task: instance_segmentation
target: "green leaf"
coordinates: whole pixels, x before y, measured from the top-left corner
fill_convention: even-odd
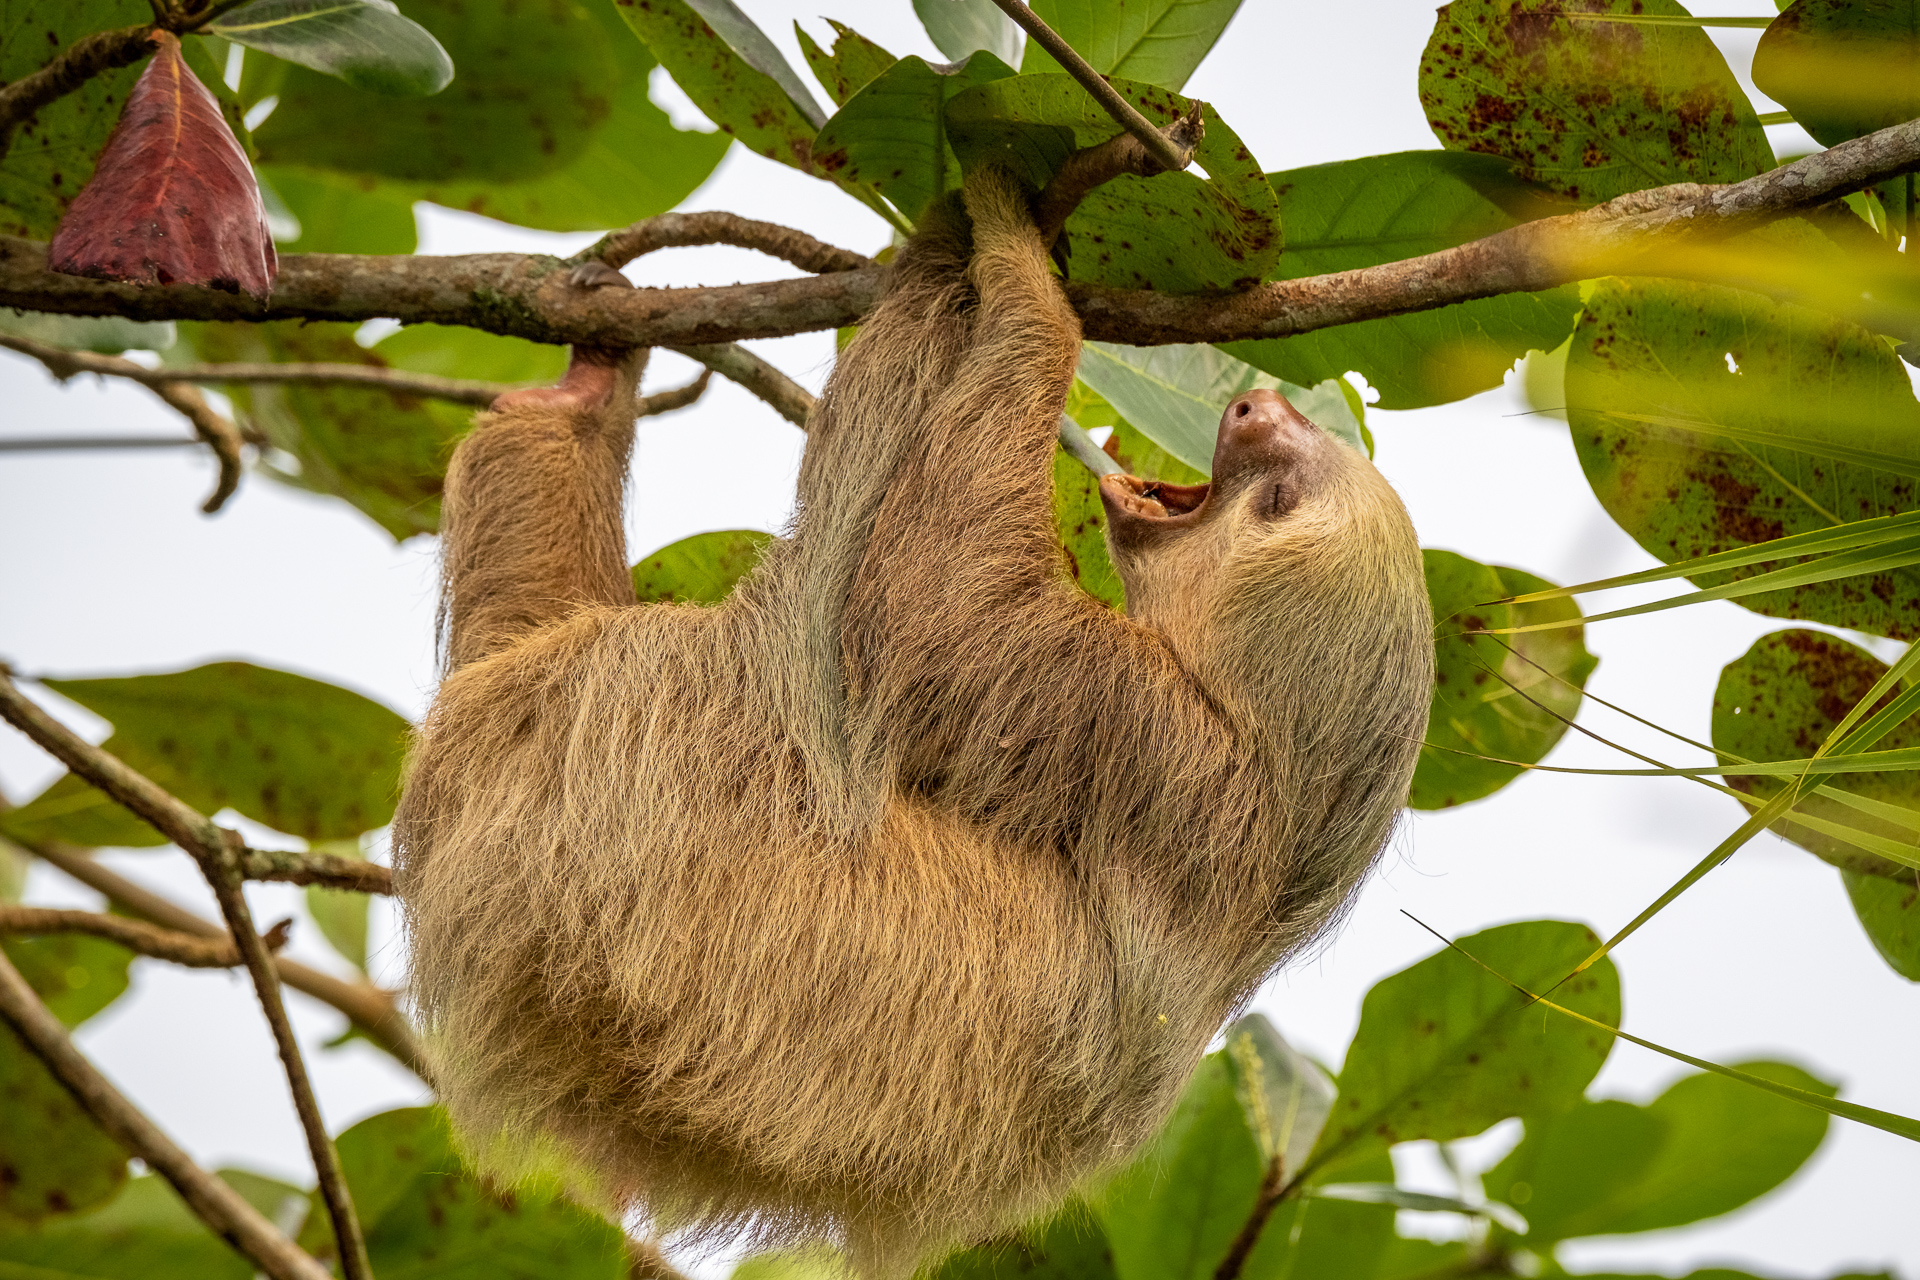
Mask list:
[[[1695,1222],[1737,1209],[1788,1180],[1817,1149],[1829,1128],[1827,1115],[1721,1076],[1703,1073],[1684,1077],[1644,1108],[1617,1101],[1588,1102],[1558,1115],[1528,1117],[1526,1139],[1484,1178],[1489,1194],[1517,1205],[1528,1219],[1527,1244],[1541,1246],[1574,1237],[1658,1230]],[[1739,1070],[1831,1097],[1835,1088],[1795,1067],[1775,1062],[1740,1063]]]
[[[399,369],[451,378],[496,381],[509,384],[558,382],[567,367],[567,348],[456,326],[412,324],[389,334],[371,348],[373,355]]]
[[[1076,377],[1069,394],[1066,413],[1085,429],[1108,427],[1113,431],[1105,447],[1123,471],[1144,479],[1189,485],[1205,482],[1207,474],[1182,462],[1133,426],[1108,402],[1081,379]]]
[[[172,346],[176,339],[176,326],[170,321],[142,322],[111,316],[70,316],[0,307],[0,332],[67,349],[116,354],[132,349],[160,351]]]
[[[1911,981],[1920,982],[1920,884],[1912,879],[1904,881],[1851,871],[1842,871],[1842,877],[1854,910],[1875,949],[1895,972]]]
[[[180,799],[209,815],[227,806],[266,826],[310,840],[346,838],[384,825],[392,818],[408,724],[397,713],[352,691],[301,676],[238,662],[222,662],[175,673],[104,679],[45,681],[46,685],[113,723],[116,730],[103,746]]]
[[[1145,82],[1178,91],[1212,48],[1241,4],[1237,0],[1037,0],[1032,9],[1101,74]],[[1020,68],[1023,73],[1059,73],[1064,69],[1036,43],[1030,41]],[[921,0],[936,5],[942,0]]]
[[[849,1271],[844,1255],[830,1246],[823,1244],[807,1244],[751,1255],[740,1262],[730,1274],[730,1280],[845,1280]]]
[[[82,934],[51,934],[0,939],[0,947],[57,1019],[70,1030],[99,1013],[129,988],[128,969],[134,953],[115,942]]]
[[[697,6],[686,0],[649,0],[620,7],[619,12],[684,92],[725,134],[738,138],[748,149],[808,173],[818,173],[811,160],[813,138],[826,117],[789,68],[779,79],[750,63],[730,41],[736,30],[723,34],[710,25],[707,12],[716,7],[712,0],[704,0]],[[785,68],[776,50],[772,55]]]
[[[145,1174],[128,1181],[122,1191],[102,1208],[74,1217],[56,1219],[32,1229],[0,1227],[0,1275],[28,1280],[246,1280],[255,1273],[250,1263],[211,1232],[181,1201],[175,1191],[157,1174]],[[306,1196],[286,1183],[238,1170],[220,1170],[218,1175],[271,1220],[286,1221],[287,1200]]]
[[[1287,231],[1287,247],[1268,279],[1288,280],[1379,265],[1451,248],[1555,211],[1536,190],[1514,177],[1509,163],[1492,156],[1442,151],[1416,151],[1310,166],[1269,175]],[[1229,343],[1223,349],[1279,377],[1307,386],[1357,370],[1379,392],[1381,409],[1406,409],[1450,402],[1498,385],[1509,368],[1529,350],[1551,351],[1567,337],[1581,308],[1577,288],[1569,286],[1538,293],[1508,294],[1406,315],[1337,326],[1294,337]]]
[[[1024,34],[991,0],[913,0],[914,10],[935,46],[950,60],[959,61],[978,51],[985,51],[1009,66],[1019,66]]]
[[[1125,607],[1124,588],[1109,555],[1105,538],[1107,520],[1104,505],[1099,495],[1098,478],[1063,450],[1056,447],[1053,468],[1055,532],[1062,548],[1066,572],[1081,589],[1110,606],[1121,609]]]
[[[810,67],[836,106],[843,106],[863,87],[898,60],[888,51],[841,23],[826,19],[836,34],[830,54],[822,50],[809,34],[795,22],[795,34]]]
[[[343,1169],[363,1227],[374,1272],[384,1280],[621,1280],[628,1275],[624,1236],[616,1226],[562,1198],[550,1183],[538,1180],[516,1184],[510,1193],[477,1177],[457,1156],[444,1114],[439,1108],[409,1108],[380,1113],[349,1128],[335,1140]],[[331,1227],[316,1198],[298,1242],[312,1252],[332,1252]]]
[[[256,135],[264,164],[318,169],[376,183],[384,198],[401,201],[424,200],[543,230],[594,230],[626,224],[673,208],[709,176],[729,144],[724,135],[678,130],[646,94],[653,58],[622,22],[612,0],[557,0],[473,9],[460,0],[412,0],[407,11],[447,47],[460,72],[447,91],[425,102],[372,99],[340,81],[298,67],[245,86],[255,99],[277,92],[280,102]],[[379,130],[341,130],[339,120],[363,117],[377,110]]]
[[[1920,0],[1798,0],[1784,9],[1762,35],[1754,54],[1752,73],[1756,87],[1792,111],[1793,118],[1823,145],[1830,146],[1920,116]]]
[[[299,225],[299,237],[277,242],[282,253],[411,254],[417,246],[417,231],[412,199],[400,188],[368,177],[338,174],[326,170],[284,165],[262,167],[256,172],[264,190],[270,187]]]
[[[49,787],[26,804],[0,815],[0,835],[28,844],[55,840],[88,848],[144,848],[167,844],[167,839],[154,828],[75,775],[68,773],[56,779]]]
[[[1232,398],[1256,386],[1278,391],[1313,422],[1350,445],[1364,451],[1360,410],[1350,388],[1335,379],[1310,388],[1290,384],[1210,346],[1174,345],[1144,348],[1088,341],[1083,346],[1078,377],[1175,458],[1203,474],[1209,472],[1222,413]]]
[[[1549,753],[1579,710],[1582,688],[1599,661],[1585,649],[1580,627],[1524,633],[1504,638],[1463,633],[1579,617],[1567,598],[1517,605],[1490,603],[1506,596],[1552,587],[1549,583],[1516,569],[1486,566],[1451,552],[1430,549],[1423,551],[1428,593],[1436,624],[1436,671],[1432,708],[1408,803],[1415,809],[1444,809],[1492,794]],[[1522,762],[1506,765],[1475,756]]]
[[[1063,241],[1055,247],[1072,279],[1124,288],[1147,288],[1176,293],[1228,291],[1258,282],[1274,265],[1282,248],[1277,198],[1256,161],[1229,126],[1208,111],[1205,137],[1195,151],[1195,163],[1209,178],[1185,171],[1146,178],[1124,174],[1093,191],[1066,222]],[[957,93],[947,107],[947,121],[953,150],[967,169],[986,162],[1008,164],[1038,190],[1075,148],[1097,144],[1118,134],[1118,127],[1075,81],[1065,75],[1020,75]],[[1191,105],[1188,99],[1146,83],[1115,78],[1111,86],[1155,124],[1168,125]]]
[[[144,64],[137,63],[86,79],[73,91],[41,108],[15,132],[0,171],[0,233],[49,240],[71,202],[91,178],[98,157]],[[138,0],[10,0],[0,15],[0,84],[18,80],[37,71],[57,53],[94,32],[153,22],[152,8]],[[201,39],[184,39],[182,53],[198,77],[226,107],[234,102]],[[245,128],[230,118],[244,144]]]
[[[1806,758],[1805,742],[1822,743],[1850,708],[1868,697],[1888,667],[1866,651],[1826,633],[1794,628],[1761,637],[1738,659],[1724,667],[1715,691],[1711,724],[1714,748],[1756,762]],[[1789,816],[1772,823],[1770,830],[1845,870],[1887,875],[1892,869],[1876,852],[1831,830],[1817,830]],[[1870,800],[1908,807],[1920,805],[1920,770],[1829,774],[1826,786]],[[1825,795],[1803,797],[1795,806],[1796,814],[1911,843],[1914,832]],[[1761,776],[1731,776],[1728,785],[1755,798],[1770,799],[1781,791],[1787,780]],[[1880,738],[1881,744],[1893,751],[1920,747],[1920,720],[1909,719]]]
[[[927,1280],[1117,1280],[1112,1250],[1097,1220],[1084,1204],[1074,1199],[1046,1222],[1021,1232],[1018,1238],[997,1240],[956,1252],[933,1269]],[[787,1280],[788,1277],[744,1276],[745,1265],[734,1272],[734,1280]],[[811,1276],[795,1280],[815,1280]]]
[[[718,603],[729,595],[736,583],[755,566],[773,540],[772,535],[755,530],[722,530],[693,535],[658,550],[632,567],[635,595],[641,603]]]
[[[367,963],[369,895],[357,891],[338,889],[317,885],[307,885],[305,895],[308,914],[327,941],[341,956],[364,972]],[[317,846],[321,852],[338,852],[355,857],[362,856],[358,842],[339,842],[346,847],[335,850]]]
[[[1333,1113],[1309,1167],[1419,1139],[1446,1141],[1477,1134],[1503,1118],[1551,1113],[1577,1102],[1611,1049],[1612,1036],[1582,1025],[1543,1020],[1515,990],[1451,947],[1375,984],[1363,1002],[1360,1025],[1348,1052]],[[1611,1025],[1617,1024],[1620,1002],[1618,974],[1608,959],[1566,978],[1599,942],[1591,931],[1577,924],[1545,920],[1498,926],[1462,940],[1458,946],[1506,977],[1539,990],[1566,979],[1556,993],[1564,1004]]]
[[[1204,1057],[1161,1133],[1112,1182],[1094,1206],[1106,1232],[1120,1280],[1203,1280],[1211,1275],[1252,1208],[1265,1168],[1235,1095],[1233,1074],[1223,1053]]]
[[[1668,563],[1904,510],[1912,505],[1910,473],[1920,469],[1920,408],[1903,366],[1882,340],[1844,321],[1740,291],[1660,281],[1614,279],[1596,285],[1572,340],[1566,386],[1575,449],[1601,505],[1649,552]],[[1920,636],[1920,569],[1886,568],[1847,580],[1818,582],[1746,596],[1741,605],[1770,616],[1808,619],[1906,639]],[[1890,460],[1890,466],[1837,460],[1839,448],[1872,450]],[[1724,575],[1696,575],[1693,580],[1705,588],[1732,580]]]
[[[370,517],[397,540],[437,529],[444,471],[454,446],[470,427],[471,408],[405,394],[345,385],[259,384],[221,387],[284,457],[269,453],[261,465],[268,476],[294,487],[342,498]],[[381,365],[384,357],[358,345],[351,324],[282,322],[263,324],[222,323],[184,326],[188,341],[202,359],[214,361],[320,361]]]
[[[428,96],[443,90],[454,76],[454,65],[447,53],[426,29],[402,16],[390,0],[253,0],[211,22],[208,30],[234,43],[339,78],[356,87],[385,95]]]
[[[1252,1014],[1239,1019],[1225,1034],[1225,1051],[1244,1120],[1264,1162],[1280,1156],[1282,1172],[1301,1168],[1317,1140],[1332,1108],[1336,1090],[1327,1073],[1287,1043],[1264,1015]]]
[[[1419,69],[1420,100],[1436,136],[1448,150],[1486,152],[1515,162],[1523,176],[1588,206],[1632,191],[1681,182],[1720,183],[1740,180],[1772,169],[1775,159],[1751,105],[1711,39],[1700,28],[1629,25],[1577,20],[1535,0],[1456,0],[1442,7]],[[1676,0],[1592,0],[1587,12],[1686,16]]]
[[[10,1256],[11,1223],[40,1223],[90,1209],[111,1199],[127,1179],[127,1153],[105,1131],[98,1127],[11,1029],[0,1025],[0,1270]],[[105,940],[65,934],[0,940],[0,947],[32,988],[67,1027],[76,1026],[125,991],[131,952]]]
[[[991,54],[981,53],[951,68],[916,57],[901,58],[858,90],[822,128],[813,143],[814,164],[842,185],[869,188],[916,221],[937,198],[959,185],[960,169],[947,143],[944,104],[961,90],[1014,75],[1013,70]]]

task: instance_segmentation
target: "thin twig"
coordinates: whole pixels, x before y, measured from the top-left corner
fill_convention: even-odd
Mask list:
[[[245,963],[277,1045],[339,1246],[345,1280],[372,1280],[363,1238],[333,1143],[327,1132],[285,1009],[277,969],[254,927],[242,887],[241,865],[248,851],[236,833],[222,829],[113,756],[86,742],[20,693],[9,676],[0,671],[0,715],[73,771],[143,818],[193,857],[213,890],[229,930]]]
[[[155,396],[185,417],[194,428],[198,439],[207,444],[216,457],[219,472],[214,491],[203,504],[202,511],[210,515],[217,512],[237,489],[242,473],[242,435],[233,422],[212,409],[199,389],[182,381],[166,381],[146,384]]]
[[[397,1006],[393,994],[368,982],[346,981],[279,955],[274,960],[284,983],[342,1013],[368,1037],[424,1079],[430,1078],[426,1058],[411,1024]],[[114,872],[79,849],[52,842],[25,844],[24,848],[118,905],[169,929],[203,938],[227,938],[224,928]]]
[[[239,384],[351,384],[484,407],[515,384],[450,378],[414,373],[381,365],[340,362],[216,363],[150,368],[126,358],[61,348],[16,335],[0,333],[0,345],[39,360],[58,380],[65,381],[82,372],[121,378],[152,387],[181,383]]]
[[[690,406],[699,400],[708,388],[713,368],[704,368],[692,382],[639,398],[636,417],[656,416]]]
[[[1085,88],[1106,112],[1158,160],[1164,171],[1182,170],[1191,162],[1191,150],[1183,156],[1175,144],[1128,102],[1083,58],[1021,0],[994,0],[995,4],[1034,39],[1063,69]]]
[[[1284,1179],[1282,1155],[1276,1153],[1270,1160],[1256,1195],[1255,1203],[1214,1274],[1214,1280],[1237,1280],[1273,1211],[1284,1197],[1287,1187]]]
[[[1648,273],[1717,282],[1725,266],[1687,249],[1818,207],[1840,196],[1920,168],[1920,120],[1870,134],[1738,183],[1716,186],[1681,184],[1633,194],[1592,210],[1527,223],[1451,249],[1374,267],[1264,284],[1228,295],[1187,295],[1064,283],[1089,339],[1148,345],[1284,337],[1364,320],[1424,311],[1478,298],[1547,289],[1600,275]],[[190,285],[135,286],[49,272],[43,243],[0,235],[0,305],[66,314],[118,316],[138,320],[365,320],[380,317],[464,326],[541,341],[610,347],[711,344],[821,330],[857,323],[883,294],[889,270],[879,266],[792,279],[712,288],[576,289],[559,259],[524,255],[287,255],[265,308],[246,297]],[[1887,317],[1886,303],[1831,297],[1820,305],[1878,327]],[[1739,287],[1776,296],[1802,292],[1757,278]]]
[[[80,933],[107,939],[143,955],[194,968],[233,968],[243,963],[238,951],[227,937],[207,938],[157,927],[152,924],[103,913],[0,903],[0,934],[37,935]],[[262,938],[269,950],[277,952],[285,944],[291,919],[280,921]]]
[[[0,440],[0,453],[137,449],[187,447],[202,447],[203,441],[193,437],[121,436],[76,436],[72,437],[26,437]]]
[[[5,157],[17,128],[29,120],[39,110],[74,91],[99,74],[135,63],[153,51],[149,38],[156,28],[150,24],[92,33],[80,39],[36,71],[0,88],[0,159]]]
[[[6,956],[0,953],[0,1015],[90,1117],[113,1138],[163,1176],[197,1216],[263,1272],[277,1280],[329,1280],[329,1270],[301,1250],[228,1185],[195,1164],[189,1156],[115,1088],[74,1046],[70,1037]]]
[[[832,273],[871,267],[872,260],[860,254],[833,246],[798,230],[721,211],[661,214],[611,233],[566,261],[573,266],[596,258],[616,270],[643,255],[669,247],[689,247],[720,244],[756,250],[813,273]]]
[[[738,344],[673,346],[669,349],[695,360],[739,385],[767,403],[788,420],[803,429],[816,398],[778,369]]]

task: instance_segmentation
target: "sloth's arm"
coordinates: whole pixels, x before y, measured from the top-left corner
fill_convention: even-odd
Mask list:
[[[448,671],[502,650],[535,629],[589,603],[628,604],[634,600],[626,562],[622,502],[634,429],[634,394],[645,353],[605,353],[577,349],[565,379],[558,386],[507,393],[476,419],[475,429],[457,449],[448,472],[442,515],[443,567],[441,614]]]

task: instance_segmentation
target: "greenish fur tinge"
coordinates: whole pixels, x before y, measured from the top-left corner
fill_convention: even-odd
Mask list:
[[[770,1241],[821,1236],[843,1242],[866,1275],[897,1276],[936,1251],[1009,1229],[1127,1156],[1161,1123],[1212,1035],[1268,974],[1336,920],[1385,842],[1406,795],[1430,699],[1432,646],[1420,555],[1405,509],[1364,456],[1332,442],[1309,491],[1285,519],[1262,520],[1253,485],[1203,526],[1116,553],[1131,609],[1121,616],[1065,578],[1049,504],[1055,431],[1077,360],[1080,326],[1053,278],[1021,192],[985,174],[903,249],[888,294],[839,361],[811,421],[794,525],[720,606],[631,604],[619,513],[633,426],[624,412],[522,406],[488,415],[456,455],[447,488],[445,615],[451,671],[419,735],[396,828],[397,879],[410,920],[415,994],[444,1056],[435,1080],[475,1146],[558,1141],[601,1178],[604,1194],[665,1226]],[[612,404],[631,402],[633,361]]]

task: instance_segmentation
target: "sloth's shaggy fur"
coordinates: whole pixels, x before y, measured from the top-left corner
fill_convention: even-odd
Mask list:
[[[419,1003],[443,1054],[437,1082],[458,1124],[477,1139],[557,1140],[602,1177],[611,1196],[670,1225],[842,1240],[869,1274],[897,1274],[934,1250],[1006,1229],[1128,1153],[1160,1123],[1212,1034],[1268,973],[1336,918],[1382,847],[1405,796],[1430,697],[1430,626],[1417,543],[1401,503],[1365,458],[1326,436],[1292,513],[1266,520],[1254,509],[1261,485],[1214,493],[1207,523],[1116,549],[1131,608],[1111,612],[1065,579],[1050,508],[1053,441],[1081,338],[1017,188],[981,177],[902,251],[890,291],[841,360],[811,421],[794,526],[720,607],[632,605],[618,520],[631,434],[632,361],[604,410],[534,403],[487,414],[454,459],[445,509],[449,675],[417,740],[395,838]]]

